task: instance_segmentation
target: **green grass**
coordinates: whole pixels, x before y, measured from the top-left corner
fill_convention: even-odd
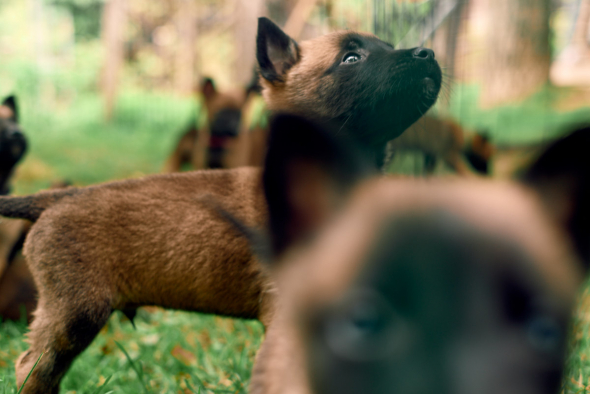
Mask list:
[[[246,393],[254,354],[259,345],[263,331],[261,323],[206,315],[162,310],[154,308],[149,311],[141,310],[136,320],[136,331],[127,319],[117,312],[112,317],[93,343],[74,363],[62,384],[62,393],[105,393],[111,391],[118,393],[198,393],[199,387],[202,393]],[[16,393],[16,385],[14,380],[13,361],[27,347],[23,342],[23,335],[26,330],[23,323],[3,322],[0,331],[0,393]]]
[[[78,185],[87,185],[114,179],[121,179],[159,172],[177,140],[191,119],[192,100],[169,96],[128,93],[120,97],[114,119],[110,122],[104,122],[99,97],[92,95],[82,96],[67,107],[53,112],[38,110],[39,106],[34,100],[22,100],[22,124],[29,141],[29,152],[18,170],[14,191],[18,194],[30,193],[46,187],[54,180],[68,180]]]
[[[452,116],[460,120],[463,126],[473,129],[488,130],[494,142],[499,145],[519,145],[539,142],[552,139],[568,131],[568,126],[590,121],[590,102],[586,101],[576,109],[569,111],[558,110],[560,101],[567,100],[575,93],[572,89],[549,87],[544,88],[539,92],[526,100],[517,104],[505,105],[487,109],[481,109],[478,105],[480,90],[477,85],[460,85],[452,88],[449,104],[449,111]]]

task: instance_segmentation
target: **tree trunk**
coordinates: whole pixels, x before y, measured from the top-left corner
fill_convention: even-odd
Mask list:
[[[124,36],[126,24],[126,0],[110,0],[105,3],[102,19],[102,37],[104,48],[104,63],[102,83],[101,89],[103,93],[105,106],[105,116],[107,121],[112,119],[118,89],[120,69],[123,63],[124,53]]]
[[[243,86],[249,84],[252,80],[256,62],[256,46],[257,18],[266,14],[265,4],[264,0],[237,0],[235,13],[236,17],[235,30],[235,35],[236,55],[234,68],[237,81]]]
[[[551,67],[551,79],[554,84],[560,86],[590,86],[590,46],[588,41],[588,37],[590,20],[590,0],[579,0],[579,8],[572,19],[575,18],[574,28],[572,33],[571,40],[558,57]]]
[[[578,17],[576,21],[574,30],[571,42],[571,45],[580,48],[587,53],[590,49],[588,43],[588,38],[590,19],[590,0],[581,0],[579,8]]]
[[[484,63],[480,69],[484,72],[481,76],[482,86],[481,105],[486,106],[496,105],[505,102],[520,100],[535,92],[548,81],[551,58],[550,54],[549,35],[550,0],[484,0],[482,4],[485,8],[486,21],[485,27]]]
[[[195,0],[176,0],[177,6],[177,12],[175,20],[179,39],[176,47],[174,80],[175,90],[181,94],[186,95],[191,95],[194,87],[195,79],[196,52],[195,47],[195,43],[197,35],[197,9]]]
[[[445,70],[445,76],[448,83],[454,80],[456,73],[455,73],[458,42],[467,4],[467,0],[459,0],[456,6],[443,23],[436,31],[432,40],[433,48],[439,63]]]
[[[284,27],[284,31],[294,39],[297,40],[299,39],[301,35],[305,25],[311,14],[318,0],[298,0],[295,6],[291,12],[286,22]]]

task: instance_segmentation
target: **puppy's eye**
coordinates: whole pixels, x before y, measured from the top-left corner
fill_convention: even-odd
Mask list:
[[[324,320],[323,329],[323,335],[331,351],[340,357],[350,360],[363,361],[378,359],[385,357],[397,349],[401,343],[407,343],[407,324],[393,309],[389,302],[380,295],[370,290],[363,290],[350,295],[342,304],[330,313],[328,318]]]
[[[537,350],[546,353],[552,353],[557,351],[560,349],[563,342],[563,331],[560,326],[558,321],[548,316],[538,315],[540,316],[534,316],[527,322],[526,329],[527,338],[530,344]]]
[[[345,63],[350,64],[358,62],[360,59],[361,61],[361,56],[358,54],[354,53],[350,53],[346,55],[345,55],[342,62]]]

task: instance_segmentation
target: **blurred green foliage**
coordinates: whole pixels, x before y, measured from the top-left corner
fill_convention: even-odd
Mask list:
[[[66,8],[72,15],[74,23],[75,33],[75,38],[78,40],[87,40],[99,38],[100,34],[101,20],[101,16],[104,3],[104,0],[44,0],[49,4],[55,6],[60,6]]]

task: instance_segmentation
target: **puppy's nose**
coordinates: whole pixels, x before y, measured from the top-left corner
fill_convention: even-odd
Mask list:
[[[413,55],[415,58],[419,58],[429,60],[434,59],[435,57],[434,51],[430,49],[421,47],[419,47],[414,50]]]
[[[24,138],[24,136],[22,132],[19,127],[13,127],[15,128],[10,128],[8,131],[8,138],[11,139],[20,139]]]

